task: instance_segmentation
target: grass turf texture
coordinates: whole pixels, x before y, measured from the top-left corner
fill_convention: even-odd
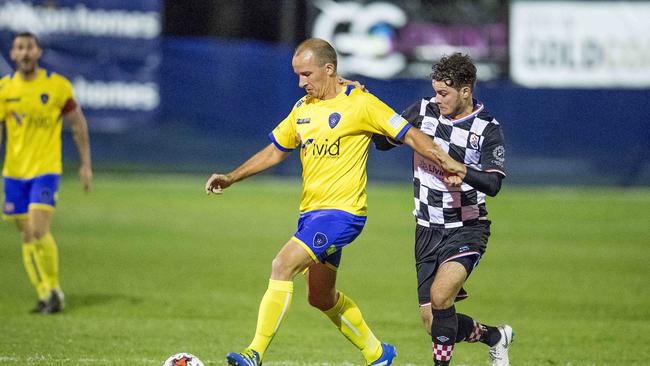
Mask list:
[[[271,259],[295,230],[300,186],[294,181],[277,181],[255,178],[230,188],[222,197],[206,197],[202,191],[205,177],[170,176],[97,176],[93,194],[84,196],[77,180],[64,179],[52,230],[60,248],[63,284],[67,297],[67,311],[56,316],[36,316],[26,313],[36,302],[22,266],[19,235],[10,223],[0,224],[0,362],[4,365],[158,365],[173,353],[185,351],[198,355],[207,365],[222,365],[226,353],[246,346],[254,331],[258,305],[269,278]],[[650,190],[506,187],[499,197],[488,202],[493,225],[488,251],[466,286],[471,298],[456,305],[458,310],[490,324],[509,322],[516,331],[516,341],[510,353],[513,365],[648,365],[650,361],[650,295],[647,290]],[[420,325],[415,290],[411,188],[407,182],[397,185],[369,185],[369,220],[363,233],[344,253],[337,286],[357,301],[374,332],[383,340],[397,345],[399,354],[396,365],[431,365],[430,341]],[[265,365],[363,365],[360,353],[339,334],[325,316],[307,305],[304,280],[298,275],[292,308],[266,356]],[[456,346],[454,365],[488,365],[485,345],[462,343]]]

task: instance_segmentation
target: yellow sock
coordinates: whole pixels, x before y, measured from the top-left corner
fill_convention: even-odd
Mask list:
[[[42,256],[44,269],[50,282],[49,281],[50,288],[55,289],[60,291],[59,274],[59,262],[58,249],[55,241],[50,232],[36,242],[41,252]]]
[[[23,259],[24,265],[31,283],[35,288],[39,299],[45,301],[48,297],[50,292],[49,279],[45,270],[44,269],[43,260],[35,241],[27,243],[23,243],[22,250],[23,248]]]
[[[293,292],[293,281],[281,281],[270,279],[268,287],[260,303],[256,332],[255,336],[248,348],[257,351],[262,359],[265,352],[277,331],[291,304]]]
[[[334,307],[324,312],[337,327],[343,335],[353,343],[356,347],[360,349],[368,364],[376,360],[381,357],[382,351],[381,343],[375,336],[364,320],[360,310],[354,301],[341,292],[338,292],[339,297]]]

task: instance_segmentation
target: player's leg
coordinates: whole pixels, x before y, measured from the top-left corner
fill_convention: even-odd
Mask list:
[[[37,293],[38,301],[36,306],[31,312],[41,312],[44,308],[50,292],[49,283],[44,266],[41,252],[37,247],[33,233],[30,228],[28,216],[28,208],[33,180],[27,180],[15,179],[4,177],[4,193],[3,218],[14,221],[22,237],[22,251],[23,263],[30,282],[34,287]]]
[[[313,252],[319,263],[312,265],[307,275],[308,291],[308,296],[310,304],[324,312],[336,326],[342,334],[352,342],[362,353],[368,364],[377,364],[390,365],[396,355],[395,348],[390,345],[381,343],[375,336],[366,323],[358,306],[352,299],[343,293],[336,290],[336,271],[340,263],[343,247],[353,242],[362,231],[367,218],[336,210],[323,210],[315,214],[316,219],[307,222],[296,235],[307,248]]]
[[[489,234],[490,222],[484,222],[476,225],[449,230],[444,241],[439,258],[443,263],[435,275],[431,288],[431,313],[421,310],[424,325],[431,324],[431,332],[434,345],[434,358],[436,354],[436,328],[440,333],[441,329],[437,323],[447,321],[448,327],[452,327],[454,323],[448,319],[456,317],[455,343],[463,341],[484,343],[490,347],[490,356],[494,365],[508,365],[507,348],[512,341],[513,334],[512,329],[508,326],[495,327],[479,323],[467,315],[455,312],[454,302],[466,297],[467,295],[462,286],[477,265],[486,247]],[[438,321],[437,316],[443,320]],[[444,348],[439,345],[438,349]]]
[[[267,290],[263,296],[259,307],[257,324],[254,338],[248,347],[241,353],[230,353],[225,357],[230,365],[243,366],[255,366],[260,365],[266,351],[291,305],[293,294],[293,279],[296,274],[304,270],[313,263],[313,259],[300,244],[291,239],[284,246],[276,256],[272,263],[272,271]]]
[[[467,277],[467,272],[464,266],[457,262],[452,261],[442,264],[436,273],[435,278],[431,287],[431,311],[432,315],[431,328],[431,333],[434,365],[448,365],[451,359],[453,352],[453,348],[456,341],[458,326],[457,316],[454,305],[454,301],[456,296],[460,290]]]
[[[383,349],[382,344],[373,333],[365,321],[359,308],[353,300],[342,292],[336,290],[336,267],[331,262],[313,264],[307,273],[308,295],[309,303],[323,312],[334,324],[343,335],[360,350],[368,365],[382,358]],[[340,258],[340,250],[337,257]],[[387,352],[395,352],[391,349]],[[384,365],[390,365],[389,361]],[[383,347],[391,347],[387,345]]]
[[[29,229],[43,260],[44,269],[51,289],[45,313],[55,313],[61,311],[63,307],[63,293],[61,290],[59,280],[59,263],[58,248],[50,230],[50,225],[55,208],[60,176],[57,174],[48,174],[34,178],[29,193],[29,211],[28,215],[29,223]]]
[[[37,249],[41,255],[44,271],[49,284],[50,292],[47,303],[47,307],[42,311],[46,313],[55,313],[61,311],[64,306],[64,295],[60,285],[59,276],[59,261],[58,248],[50,229],[52,219],[54,212],[52,206],[40,205],[30,205],[29,214],[28,213],[30,231]]]
[[[22,248],[23,263],[30,282],[34,287],[36,291],[38,299],[36,306],[32,310],[33,313],[40,313],[44,311],[51,291],[50,284],[42,257],[42,253],[39,249],[29,229],[29,220],[26,218],[16,218],[15,221],[17,227],[20,232],[23,239]]]

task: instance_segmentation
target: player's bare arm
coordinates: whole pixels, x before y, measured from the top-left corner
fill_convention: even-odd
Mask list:
[[[410,128],[403,137],[403,142],[410,146],[420,154],[426,157],[438,165],[444,170],[449,173],[458,175],[462,179],[466,172],[466,166],[452,158],[437,144],[429,137],[418,129],[416,128]]]
[[[212,174],[206,183],[205,190],[207,194],[213,193],[217,194],[222,192],[222,190],[227,188],[237,182],[268,169],[273,166],[279,163],[287,157],[288,153],[278,150],[273,144],[269,144],[237,168],[231,172],[226,174],[216,173]]]
[[[80,162],[79,175],[84,191],[87,193],[91,191],[93,177],[88,128],[87,122],[85,117],[79,106],[78,106],[64,116],[70,125],[72,135],[80,157]]]

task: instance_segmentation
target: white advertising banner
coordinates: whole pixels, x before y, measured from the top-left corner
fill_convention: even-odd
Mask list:
[[[618,87],[639,88],[650,88],[650,2],[573,2],[551,1],[516,1],[511,5],[510,18],[510,58],[511,76],[515,82],[528,87],[587,88],[614,88]]]

